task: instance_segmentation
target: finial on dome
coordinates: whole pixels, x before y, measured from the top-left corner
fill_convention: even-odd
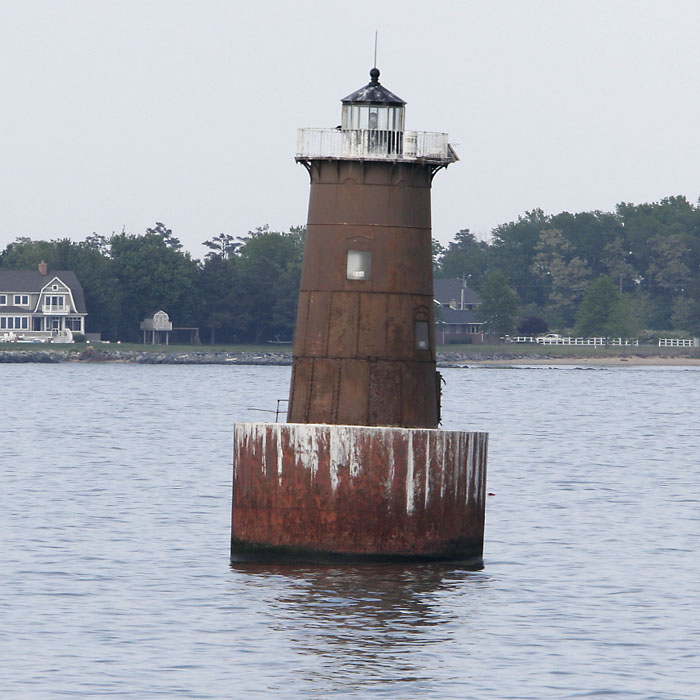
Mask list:
[[[371,85],[375,85],[379,84],[379,79],[380,73],[379,69],[375,66],[370,71]]]

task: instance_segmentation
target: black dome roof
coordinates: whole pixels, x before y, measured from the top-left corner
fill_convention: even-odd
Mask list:
[[[365,86],[342,99],[342,104],[359,103],[402,105],[407,104],[403,100],[380,84],[379,79],[380,72],[375,66],[370,72],[371,81]]]

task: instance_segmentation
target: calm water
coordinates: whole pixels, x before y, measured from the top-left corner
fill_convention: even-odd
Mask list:
[[[0,698],[250,698],[382,697],[391,698],[699,698],[700,694],[700,444],[698,426],[699,368],[546,368],[446,370],[445,427],[490,431],[485,568],[474,573],[452,565],[310,566],[229,566],[228,555],[230,518],[232,422],[266,418],[251,408],[274,408],[275,399],[286,396],[290,369],[270,367],[0,364]]]

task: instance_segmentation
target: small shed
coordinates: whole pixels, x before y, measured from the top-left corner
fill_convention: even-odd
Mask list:
[[[146,317],[140,324],[140,328],[143,332],[143,341],[145,345],[148,342],[150,333],[150,344],[162,344],[163,340],[167,346],[169,343],[169,335],[173,328],[172,324],[167,313],[162,310],[158,310],[151,315]]]

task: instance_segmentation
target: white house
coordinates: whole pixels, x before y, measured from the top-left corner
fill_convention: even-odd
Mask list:
[[[53,339],[70,337],[72,333],[85,333],[85,319],[87,315],[83,290],[74,272],[65,270],[49,272],[46,262],[42,261],[36,270],[9,270],[0,268],[0,341],[17,339],[46,341]]]

